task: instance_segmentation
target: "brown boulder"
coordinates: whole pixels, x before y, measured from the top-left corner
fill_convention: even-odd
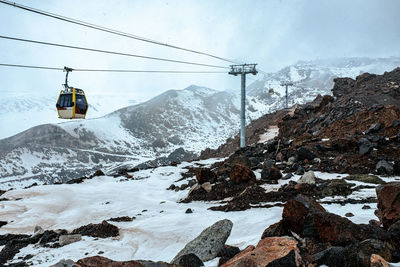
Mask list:
[[[333,245],[347,245],[357,241],[359,242],[371,238],[381,239],[386,233],[378,226],[366,224],[355,224],[348,219],[332,213],[326,212],[315,212],[308,219],[307,225],[305,227],[303,234],[310,237],[316,236],[323,242],[328,242]]]
[[[297,247],[298,242],[290,238],[284,237],[271,237],[260,240],[256,247],[252,246],[247,247],[246,249],[224,264],[223,263],[222,267],[240,267],[265,266],[270,263],[278,259],[286,257],[290,252],[294,251],[295,255],[294,259],[295,261],[295,266],[300,266],[301,260],[299,249]]]
[[[204,184],[202,183],[209,182],[214,183],[217,177],[216,175],[211,169],[207,168],[201,168],[196,171],[196,178],[199,184]]]
[[[389,184],[379,186],[376,188],[376,192],[378,200],[376,215],[377,215],[384,228],[388,228],[395,222],[400,219],[400,185],[399,181],[394,183],[387,183]]]
[[[320,211],[325,213],[325,209],[321,205],[311,198],[303,195],[298,195],[295,199],[287,201],[284,207],[282,215],[282,223],[285,228],[293,231],[298,234],[302,234],[303,232],[305,220],[307,216],[310,212]]]
[[[243,165],[235,164],[232,168],[230,175],[230,180],[236,184],[251,182],[255,182],[256,180],[255,174],[253,173],[249,167]]]
[[[292,231],[303,237],[310,238],[316,238],[324,243],[329,243],[332,245],[345,245],[371,238],[380,239],[385,236],[385,232],[379,227],[375,225],[361,224],[355,224],[348,219],[332,213],[326,212],[324,208],[314,200],[308,197],[299,194],[295,199],[286,202],[282,215],[282,226],[277,225],[265,231],[265,235],[267,235],[271,232],[288,232]],[[283,229],[278,228],[283,226]]]
[[[144,267],[146,266],[136,261],[114,261],[104,257],[98,256],[92,256],[94,257],[89,257],[78,260],[77,265],[80,267],[131,267]]]

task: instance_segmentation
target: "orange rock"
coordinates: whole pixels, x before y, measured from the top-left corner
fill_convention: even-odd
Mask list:
[[[372,254],[370,258],[370,267],[389,267],[389,265],[380,255],[376,254]]]
[[[263,267],[273,261],[284,257],[292,251],[296,252],[295,253],[295,258],[296,266],[300,266],[301,262],[301,259],[299,251],[297,247],[298,242],[290,238],[284,237],[269,237],[261,240],[259,242],[255,248],[253,246],[249,246],[244,250],[226,263],[221,266],[224,267],[256,267],[261,266]]]

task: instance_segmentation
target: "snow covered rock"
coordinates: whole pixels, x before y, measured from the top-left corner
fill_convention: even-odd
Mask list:
[[[212,225],[201,232],[200,235],[188,243],[173,259],[170,263],[178,263],[179,258],[184,255],[193,253],[200,258],[203,262],[211,260],[215,258],[223,247],[225,243],[231,232],[233,224],[230,220],[226,219],[217,222]]]

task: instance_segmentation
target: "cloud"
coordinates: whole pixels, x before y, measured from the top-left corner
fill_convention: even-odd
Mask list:
[[[400,56],[400,33],[398,29],[400,18],[397,13],[400,8],[400,1],[390,0],[323,1],[319,0],[221,1],[127,1],[72,1],[20,1],[20,3],[41,9],[172,44],[211,53],[242,62],[256,62],[266,71],[275,71],[296,61],[327,57],[341,57],[360,56],[377,57]],[[0,10],[0,31],[2,35],[7,35],[124,52],[214,64],[230,65],[229,63],[189,53],[149,44],[100,32],[33,14],[10,7],[3,6]],[[225,74],[209,74],[205,75],[88,73],[76,73],[71,74],[71,84],[85,89],[89,93],[129,94],[138,98],[148,98],[169,89],[181,89],[193,83],[223,90],[239,87],[239,79]],[[9,63],[82,68],[195,70],[204,68],[71,50],[0,40],[0,61]],[[64,73],[43,71],[0,68],[1,90],[36,90],[43,93],[58,91],[64,79]]]

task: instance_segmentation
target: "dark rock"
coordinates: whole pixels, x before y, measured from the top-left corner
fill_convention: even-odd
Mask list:
[[[368,205],[363,205],[362,209],[370,209],[372,208]]]
[[[300,165],[300,167],[299,165],[295,172],[296,175],[302,175],[306,172],[305,171],[304,167]]]
[[[268,238],[266,237],[282,236],[289,235],[288,231],[287,231],[282,222],[282,221],[279,222],[271,225],[266,229],[265,229],[261,237],[261,239]]]
[[[219,261],[218,266],[220,266],[226,262],[231,259],[239,253],[240,253],[240,249],[237,247],[226,245],[224,245],[224,246],[220,251],[217,256],[218,257],[220,257]]]
[[[104,176],[105,175],[103,171],[99,170],[98,170],[92,175],[95,176]]]
[[[192,253],[181,256],[177,260],[178,264],[182,267],[199,267],[204,266],[203,262],[194,254]]]
[[[376,167],[376,171],[377,169],[378,174],[383,174],[392,175],[394,173],[394,169],[392,165],[385,160],[381,160],[377,163]]]
[[[184,190],[190,186],[187,184],[183,184],[180,186],[180,190]]]
[[[369,128],[369,129],[365,131],[365,134],[369,134],[378,132],[381,128],[382,125],[379,123],[373,123]]]
[[[166,189],[169,190],[173,190],[177,187],[173,184],[172,184]]]
[[[188,208],[185,212],[186,213],[193,213],[192,209]]]
[[[380,221],[387,230],[390,226],[394,223],[400,219],[400,182],[395,182],[393,183],[389,183],[385,185],[381,185],[376,188],[376,192],[378,200],[377,209],[375,212]]]
[[[267,169],[275,166],[275,162],[273,160],[269,159],[267,160],[263,163],[263,169]]]
[[[346,251],[344,247],[333,246],[325,250],[314,255],[314,259],[318,267],[320,265],[335,266],[346,266],[345,263],[345,255]]]
[[[346,213],[345,216],[348,217],[354,217],[354,214],[352,213]]]
[[[307,148],[303,147],[301,147],[296,150],[296,155],[299,160],[305,160],[303,159],[312,160],[317,156]]]
[[[252,172],[250,168],[243,165],[235,164],[232,168],[230,175],[230,180],[236,184],[252,182],[256,182],[256,178],[254,173]]]
[[[372,254],[377,254],[383,257],[385,260],[390,261],[392,260],[391,251],[389,247],[383,242],[379,240],[373,239],[368,239],[359,243],[346,247],[346,266],[353,266],[351,267],[361,266],[370,267],[370,259]]]
[[[134,218],[135,220],[135,217],[123,216],[119,217],[114,217],[109,219],[109,221],[118,222],[128,222],[133,221]]]
[[[282,177],[282,180],[287,180],[293,177],[293,174],[291,173],[287,173],[286,175]]]
[[[394,162],[393,171],[395,175],[400,175],[400,160],[397,160]]]
[[[373,146],[371,142],[367,139],[365,138],[361,138],[358,140],[359,150],[359,154],[361,155],[365,155],[371,152],[373,148]]]
[[[5,221],[0,221],[0,227],[1,227],[7,224],[9,222]]]
[[[206,182],[215,183],[217,177],[216,175],[211,169],[207,168],[204,168],[197,170],[196,174],[196,178],[199,184],[202,184]]]
[[[296,255],[294,250],[291,250],[287,255],[281,258],[275,260],[267,264],[266,267],[283,267],[281,266],[290,267],[297,267],[296,260]]]
[[[114,237],[119,235],[119,232],[118,227],[108,223],[107,221],[103,221],[102,223],[98,224],[89,224],[78,228],[72,231],[72,234],[78,234],[95,237],[105,238],[110,237]]]
[[[283,177],[279,169],[275,167],[269,167],[271,168],[264,169],[262,170],[261,175],[261,179],[269,181],[272,180],[276,181]]]

